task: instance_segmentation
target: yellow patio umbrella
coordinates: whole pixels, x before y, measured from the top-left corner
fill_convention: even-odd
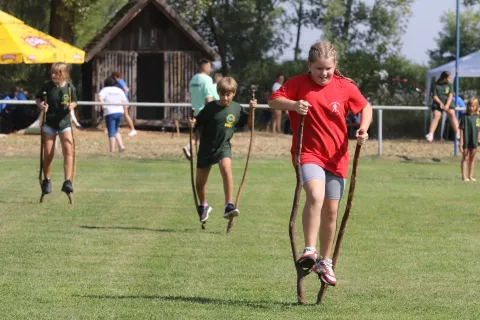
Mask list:
[[[84,63],[85,52],[84,51],[59,40],[40,31],[26,25],[20,20],[0,10],[0,64],[11,64],[20,63],[33,64],[62,62],[66,63],[79,64]]]

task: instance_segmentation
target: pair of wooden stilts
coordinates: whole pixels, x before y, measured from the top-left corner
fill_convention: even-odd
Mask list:
[[[298,133],[297,148],[295,158],[295,167],[297,183],[296,184],[294,199],[290,218],[289,229],[289,234],[293,259],[295,265],[297,276],[297,300],[299,304],[306,304],[304,286],[304,279],[312,270],[304,270],[298,263],[299,256],[296,244],[295,227],[296,218],[301,190],[303,185],[301,175],[300,155],[302,147],[303,130],[304,122],[304,116],[301,117]],[[356,176],[361,147],[361,146],[357,144],[353,161],[353,165],[346,208],[342,220],[337,237],[332,260],[333,269],[335,269],[339,254],[347,223],[352,206],[354,193],[356,182]],[[328,287],[324,282],[320,280],[321,284],[320,289],[317,295],[317,304],[322,304]]]

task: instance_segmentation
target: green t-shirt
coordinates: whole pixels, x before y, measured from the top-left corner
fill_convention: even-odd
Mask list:
[[[459,128],[463,131],[463,148],[476,148],[478,144],[478,135],[480,131],[480,116],[477,114],[471,115],[465,114],[467,115],[462,116],[460,120]]]
[[[195,116],[202,110],[205,105],[205,100],[209,97],[213,98],[214,94],[213,89],[213,82],[211,77],[205,74],[198,73],[192,78],[189,84],[189,92],[191,96],[191,100],[192,106],[195,110]]]
[[[443,104],[446,104],[449,94],[453,94],[454,93],[453,86],[451,83],[443,84],[436,83],[433,85],[432,92],[432,96],[437,96]],[[452,100],[450,107],[455,106],[453,99]],[[438,105],[434,100],[432,104]]]
[[[236,128],[244,127],[248,121],[248,115],[238,103],[232,101],[230,105],[226,107],[219,105],[215,100],[205,105],[205,106],[196,117],[197,124],[201,129],[201,134],[199,152],[199,157],[215,158],[218,155],[231,148],[230,140],[234,133]]]
[[[46,92],[47,98],[48,110],[46,116],[46,124],[56,130],[62,130],[70,126],[70,112],[67,106],[70,100],[72,102],[77,102],[76,90],[72,84],[68,83],[63,87],[57,87],[51,80],[42,85],[40,91],[34,96],[44,102],[44,96],[43,92]],[[71,99],[69,95],[69,87],[71,92]]]

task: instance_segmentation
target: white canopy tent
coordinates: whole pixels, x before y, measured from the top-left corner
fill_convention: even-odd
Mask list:
[[[459,77],[480,77],[480,51],[476,51],[459,59],[458,74]],[[448,63],[430,70],[427,72],[426,93],[426,104],[428,108],[432,80],[438,79],[443,71],[448,71],[452,76],[453,81],[455,74],[456,61],[455,60]],[[443,137],[444,128],[446,119],[446,115],[444,112],[441,122],[441,137]]]

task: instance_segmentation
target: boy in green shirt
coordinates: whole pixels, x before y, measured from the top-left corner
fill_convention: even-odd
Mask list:
[[[218,82],[217,89],[220,99],[216,101],[209,102],[190,122],[191,126],[197,125],[201,127],[201,134],[200,143],[197,161],[196,180],[196,188],[201,205],[197,208],[201,223],[207,220],[212,209],[207,202],[206,184],[212,165],[218,164],[223,181],[225,197],[225,205],[224,218],[227,219],[238,216],[240,212],[235,207],[232,201],[233,193],[233,180],[231,166],[231,157],[232,157],[230,140],[234,133],[236,128],[242,127],[248,122],[250,129],[252,125],[252,116],[257,103],[255,99],[250,101],[250,110],[248,115],[239,104],[233,101],[237,88],[237,83],[232,77],[225,77]]]
[[[473,172],[475,161],[475,157],[479,140],[480,132],[479,102],[475,96],[467,101],[467,114],[461,118],[459,129],[460,129],[460,137],[459,150],[462,154],[461,169],[463,181],[477,181],[473,177]],[[466,172],[467,160],[468,162],[468,168],[469,174],[467,179]]]

